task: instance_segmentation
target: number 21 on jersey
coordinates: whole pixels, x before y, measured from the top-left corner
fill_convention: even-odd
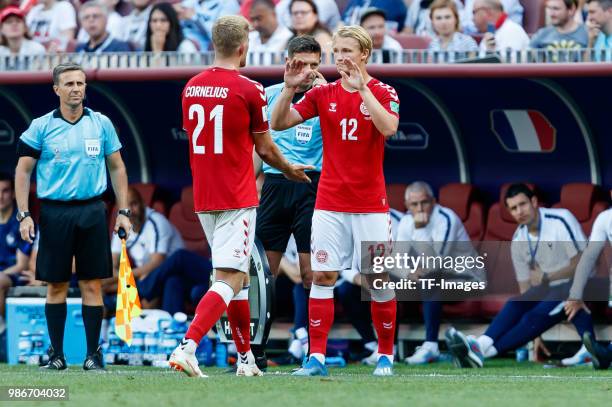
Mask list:
[[[358,120],[354,118],[349,119],[343,118],[340,122],[342,133],[342,140],[355,141],[359,139],[354,134],[357,129]]]
[[[206,120],[205,110],[203,106],[199,104],[194,104],[189,107],[189,120],[197,120],[197,123],[192,135],[192,145],[194,154],[205,154],[205,145],[198,145],[198,140],[205,126],[205,118]],[[209,122],[214,122],[214,135],[213,146],[214,154],[223,154],[223,115],[224,105],[217,105],[210,111]]]

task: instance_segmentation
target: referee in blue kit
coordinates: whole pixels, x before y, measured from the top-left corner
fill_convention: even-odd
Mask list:
[[[18,161],[15,178],[15,186],[21,237],[31,243],[35,234],[34,223],[29,211],[28,200],[31,173],[36,165],[37,196],[40,200],[40,236],[36,272],[36,278],[48,283],[45,313],[52,347],[49,362],[44,368],[51,370],[63,370],[67,367],[63,351],[64,330],[67,312],[66,299],[72,272],[73,256],[76,263],[76,272],[82,297],[82,313],[87,343],[87,355],[83,365],[84,370],[99,370],[104,368],[102,354],[98,345],[103,311],[101,280],[112,276],[110,241],[108,236],[105,203],[100,198],[107,188],[106,167],[108,167],[119,210],[114,229],[124,228],[128,233],[131,227],[130,214],[127,204],[127,174],[120,153],[121,144],[111,121],[105,116],[82,106],[86,88],[86,76],[81,66],[73,63],[63,63],[53,69],[53,88],[59,99],[59,108],[32,121],[29,128],[22,134],[18,143]]]

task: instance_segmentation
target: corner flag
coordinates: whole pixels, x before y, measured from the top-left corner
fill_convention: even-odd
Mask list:
[[[135,281],[127,253],[126,244],[125,239],[121,239],[122,245],[120,260],[117,293],[115,328],[116,335],[131,346],[132,336],[131,322],[132,318],[137,317],[141,314],[141,306]]]

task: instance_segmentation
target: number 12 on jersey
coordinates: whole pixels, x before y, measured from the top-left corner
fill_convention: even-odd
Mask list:
[[[194,115],[197,123],[192,135],[192,145],[194,154],[205,154],[205,146],[197,144],[199,137],[204,129],[206,116],[204,107],[199,104],[194,104],[189,107],[189,120],[194,120]],[[214,121],[214,154],[223,154],[223,115],[224,105],[216,105],[210,112],[209,121]]]
[[[348,119],[345,118],[340,121],[340,125],[342,129],[342,140],[357,141],[357,136],[354,136],[354,134],[357,129],[358,120],[354,118]]]

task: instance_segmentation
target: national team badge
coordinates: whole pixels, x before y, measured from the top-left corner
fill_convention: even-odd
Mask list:
[[[324,250],[318,250],[316,254],[316,258],[318,262],[319,263],[323,264],[327,262],[328,258],[328,253]]]
[[[364,102],[362,102],[360,106],[360,110],[363,115],[366,116],[370,116],[369,112],[366,107]]]
[[[330,102],[329,111],[332,112],[336,112],[336,110],[337,104],[333,102],[331,104]]]

